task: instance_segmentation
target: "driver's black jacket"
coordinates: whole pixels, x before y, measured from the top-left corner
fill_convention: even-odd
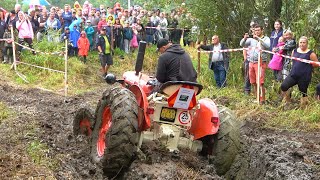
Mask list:
[[[188,53],[186,53],[184,49],[182,49],[180,45],[176,44],[172,44],[163,54],[161,54],[158,60],[158,63],[156,76],[157,80],[161,83],[164,83],[168,81],[187,81],[196,82],[197,78],[197,73],[194,68],[190,57]]]

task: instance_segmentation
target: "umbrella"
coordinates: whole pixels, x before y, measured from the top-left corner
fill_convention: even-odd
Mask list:
[[[33,5],[38,5],[45,6],[52,5],[46,0],[24,0],[23,3],[28,4],[30,5],[28,6]]]

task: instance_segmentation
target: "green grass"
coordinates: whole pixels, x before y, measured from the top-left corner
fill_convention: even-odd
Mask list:
[[[242,52],[233,52],[231,55],[230,66],[230,70],[227,76],[227,87],[222,89],[216,88],[213,76],[213,71],[208,69],[208,54],[201,54],[200,59],[200,72],[198,75],[198,82],[205,87],[197,99],[207,97],[214,99],[217,103],[225,105],[234,110],[240,120],[250,120],[262,122],[264,126],[270,128],[283,129],[295,131],[305,131],[318,130],[320,121],[319,107],[319,103],[314,100],[313,95],[315,92],[315,84],[320,82],[320,74],[318,69],[315,69],[312,82],[309,89],[309,104],[306,110],[300,110],[298,103],[295,103],[288,108],[281,107],[281,100],[279,94],[279,90],[280,84],[272,81],[273,77],[271,70],[267,69],[265,86],[267,87],[266,97],[269,102],[265,105],[261,106],[254,102],[255,96],[245,96],[243,92],[243,86],[244,82],[241,69],[243,60]],[[75,57],[68,59],[68,81],[69,95],[79,94],[93,90],[104,83],[101,77],[100,66],[97,52],[90,52],[88,58],[87,64],[83,64]],[[29,87],[39,87],[55,91],[61,91],[64,86],[64,75],[23,65],[19,65],[18,70],[27,77]],[[116,48],[114,57],[114,65],[110,68],[109,72],[113,73],[120,79],[124,71],[134,71],[137,54],[137,50],[132,54],[127,55],[122,51]],[[55,55],[32,55],[28,52],[24,52],[22,56],[22,61],[42,66],[59,70],[64,71],[64,61],[63,57]],[[151,75],[155,75],[158,56],[155,46],[151,46],[146,49],[145,57],[142,72]],[[21,85],[27,84],[10,69],[10,65],[6,65],[0,64],[0,72],[7,78]],[[35,45],[35,48],[46,52],[63,51],[62,44],[48,43],[44,41]],[[192,59],[196,70],[198,69],[198,55],[196,49],[189,47],[185,47]],[[301,95],[296,87],[293,87],[292,97],[295,102],[299,101]],[[119,57],[124,55],[124,60]]]
[[[47,155],[49,151],[48,147],[43,143],[37,140],[34,140],[28,144],[27,151],[27,152],[29,156],[33,161],[36,164],[47,167],[51,169],[56,169],[54,168],[58,167],[58,162],[52,158],[48,157]]]

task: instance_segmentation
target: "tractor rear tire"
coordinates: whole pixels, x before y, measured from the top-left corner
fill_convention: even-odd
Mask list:
[[[236,157],[240,150],[241,145],[240,140],[240,122],[236,120],[234,113],[229,109],[223,106],[218,105],[219,114],[220,120],[220,127],[218,133],[213,136],[214,140],[213,141],[213,157],[212,161],[216,168],[216,171],[219,176],[226,174],[231,167]]]
[[[80,108],[76,113],[73,123],[73,131],[74,135],[85,134],[83,135],[91,136],[95,121],[94,116],[93,118],[92,114],[89,109],[85,108]]]
[[[97,107],[96,116],[97,117],[92,137],[91,152],[92,161],[101,166],[105,175],[112,179],[122,174],[123,170],[127,169],[131,164],[136,153],[139,135],[138,130],[138,121],[137,117],[138,111],[138,106],[134,94],[126,88],[117,87],[105,92]]]

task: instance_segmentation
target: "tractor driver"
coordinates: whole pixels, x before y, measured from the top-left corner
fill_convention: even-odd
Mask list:
[[[161,54],[158,59],[158,63],[156,75],[156,79],[162,84],[168,81],[184,81],[197,82],[197,73],[194,68],[190,57],[188,53],[186,53],[184,49],[183,50],[179,44],[175,44],[169,43],[167,39],[163,38],[157,42],[157,49]]]

